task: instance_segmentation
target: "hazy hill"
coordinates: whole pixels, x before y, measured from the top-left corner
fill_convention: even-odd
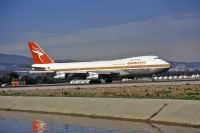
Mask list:
[[[172,66],[173,67],[169,70],[172,71],[191,71],[200,70],[200,62],[170,62],[170,63]]]
[[[33,63],[32,58],[24,56],[18,55],[3,54],[0,54],[0,64],[16,64],[14,65],[23,64],[32,64]]]
[[[25,71],[30,69],[24,67],[20,67],[17,65],[29,65],[33,63],[32,58],[24,56],[18,55],[2,54],[0,54],[0,73],[8,72],[13,71]]]

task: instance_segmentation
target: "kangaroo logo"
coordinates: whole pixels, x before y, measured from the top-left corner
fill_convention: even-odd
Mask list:
[[[41,62],[43,62],[42,58],[41,58],[44,54],[44,52],[38,48],[34,48],[33,46],[32,52],[36,53],[38,56]]]

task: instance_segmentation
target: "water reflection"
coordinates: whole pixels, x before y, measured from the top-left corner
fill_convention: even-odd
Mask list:
[[[120,121],[116,120],[94,119],[88,118],[76,117],[60,115],[55,115],[43,114],[18,112],[4,111],[0,111],[0,133],[31,133],[29,132],[36,133],[67,133],[121,133],[175,133],[189,133],[187,132],[194,133],[200,133],[200,129],[198,128],[184,127],[168,125],[158,124],[147,123],[135,122]]]
[[[35,133],[43,133],[46,129],[47,131],[47,123],[41,120],[33,120],[32,123],[32,132]]]

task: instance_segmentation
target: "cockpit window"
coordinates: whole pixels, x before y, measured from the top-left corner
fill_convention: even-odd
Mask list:
[[[159,57],[155,57],[154,59],[159,59]]]

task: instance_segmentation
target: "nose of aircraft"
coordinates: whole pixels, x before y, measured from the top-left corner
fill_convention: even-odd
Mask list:
[[[171,64],[169,62],[162,60],[163,63],[166,64],[166,68],[170,69],[171,68]]]

